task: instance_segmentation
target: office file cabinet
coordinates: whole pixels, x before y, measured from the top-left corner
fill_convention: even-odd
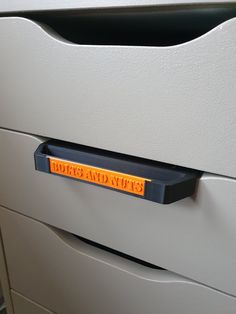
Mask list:
[[[8,282],[7,288],[15,314],[101,314],[159,314],[236,313],[235,241],[236,237],[235,209],[236,205],[235,121],[236,73],[236,5],[231,1],[188,2],[155,0],[142,2],[102,1],[68,2],[66,11],[63,3],[51,4],[47,1],[38,4],[22,2],[21,10],[18,4],[3,2],[0,6],[0,222],[6,278]],[[90,169],[91,177],[80,174]]]

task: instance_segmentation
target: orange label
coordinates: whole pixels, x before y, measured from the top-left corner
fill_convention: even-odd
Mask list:
[[[144,196],[145,188],[145,181],[150,181],[150,180],[143,178],[125,174],[91,166],[52,158],[48,158],[49,160],[50,172],[53,173],[63,175],[63,176],[75,178],[80,180],[89,182],[104,186],[138,195]]]

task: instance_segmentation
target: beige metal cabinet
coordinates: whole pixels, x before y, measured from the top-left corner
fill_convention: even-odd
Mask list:
[[[17,3],[3,0],[0,4],[0,223],[2,241],[0,249],[0,272],[9,314],[161,314],[232,314],[236,312],[235,242],[236,238],[236,165],[235,161],[236,147],[235,109],[236,87],[236,5],[231,1],[195,1],[189,0],[101,1],[42,1],[38,3],[26,0]],[[163,205],[74,180],[35,171],[34,153],[40,144],[49,139],[56,139],[95,148],[148,159],[201,171],[194,194],[173,204]],[[128,42],[96,42],[86,37],[90,32],[81,27],[61,34],[57,24],[83,19],[92,28],[104,19],[116,19],[116,30],[122,38],[119,26],[131,17],[136,21],[148,21],[150,17],[167,19],[166,35],[173,25],[170,18],[177,12],[182,16],[190,12],[188,21],[206,14],[214,23],[214,27],[206,26],[207,31],[190,35],[193,31],[188,23],[189,40],[148,45]],[[75,37],[78,29],[82,37]]]

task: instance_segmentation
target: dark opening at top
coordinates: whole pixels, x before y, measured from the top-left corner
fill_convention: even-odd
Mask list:
[[[25,15],[25,17],[47,24],[63,37],[72,42],[80,44],[103,45],[150,46],[168,46],[180,44],[189,41],[202,35],[223,22],[236,16],[236,4],[229,5],[215,5],[199,6],[195,5],[189,6],[172,6],[131,9],[115,9],[68,11],[61,11],[36,14],[34,13]]]

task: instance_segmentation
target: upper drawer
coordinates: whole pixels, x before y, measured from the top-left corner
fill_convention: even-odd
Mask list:
[[[2,127],[124,153],[220,174],[236,177],[236,165],[235,161],[236,147],[235,107],[236,87],[236,18],[232,19],[218,26],[204,35],[185,43],[173,46],[158,47],[109,45],[74,44],[60,37],[50,29],[28,19],[14,17],[0,19],[0,39],[1,43],[0,62],[0,93],[1,105],[0,126]]]
[[[236,278],[235,267],[236,253],[235,249],[236,233],[235,223],[236,219],[235,205],[236,201],[236,180],[207,174],[203,175],[200,180],[195,195],[169,205],[163,205],[110,190],[61,177],[36,171],[34,167],[34,153],[38,146],[42,142],[39,138],[9,131],[0,130],[1,155],[0,170],[1,177],[0,204],[29,216],[119,251],[175,272],[226,292],[236,295]]]

